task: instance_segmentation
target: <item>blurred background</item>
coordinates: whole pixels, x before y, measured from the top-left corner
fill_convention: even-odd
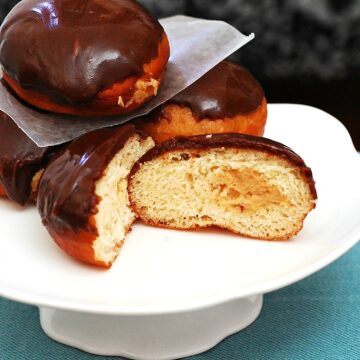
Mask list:
[[[262,84],[269,102],[294,103],[308,104],[324,110],[338,118],[350,132],[356,148],[360,151],[360,0],[263,0],[257,1],[247,0],[138,0],[156,16],[161,17],[182,14],[198,17],[223,20],[228,22],[246,34],[254,32],[257,38],[233,55],[234,60],[246,66]],[[18,0],[0,0],[0,22]],[[325,130],[320,136],[327,136]]]

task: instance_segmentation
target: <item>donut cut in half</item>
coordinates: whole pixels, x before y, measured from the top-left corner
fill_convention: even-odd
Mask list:
[[[56,156],[46,168],[39,184],[37,203],[38,209],[44,225],[55,242],[67,253],[78,260],[102,267],[109,268],[117,256],[122,245],[126,234],[130,229],[136,215],[130,207],[127,190],[128,175],[135,162],[148,150],[154,145],[153,139],[135,131],[134,127],[130,125],[125,125],[120,127],[96,130],[82,136],[66,147],[64,151]]]
[[[311,171],[300,157],[287,147],[279,143],[264,138],[232,133],[175,138],[156,146],[138,161],[131,172],[128,189],[132,208],[142,221],[152,225],[177,229],[196,229],[211,226],[224,228],[247,237],[270,240],[286,240],[297,234],[303,226],[303,221],[308,213],[315,207],[316,191]]]

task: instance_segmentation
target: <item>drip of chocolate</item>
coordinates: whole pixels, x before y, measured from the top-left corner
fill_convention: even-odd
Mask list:
[[[141,76],[143,72],[143,65],[149,62],[157,56],[158,46],[163,35],[163,28],[142,6],[131,0],[23,0],[13,8],[3,23],[0,32],[0,62],[4,70],[25,89],[47,94],[56,102],[62,104],[81,105],[91,101],[99,92],[131,76]]]
[[[54,149],[50,147],[40,148],[22,132],[9,116],[0,111],[0,135],[1,139],[0,144],[0,183],[6,195],[12,200],[20,205],[24,205],[29,198],[31,191],[31,185],[33,177],[47,162],[49,157]]]
[[[122,149],[129,138],[136,132],[132,124],[116,128],[107,128],[93,131],[82,136],[66,147],[64,151],[54,158],[46,169],[39,184],[37,205],[44,224],[51,232],[51,228],[56,228],[56,233],[87,231],[97,236],[97,229],[89,223],[89,217],[97,212],[97,205],[100,199],[95,193],[96,182],[102,177],[105,169],[116,153]]]
[[[198,119],[216,119],[228,117],[231,118],[239,114],[248,113],[257,109],[261,104],[264,94],[260,85],[254,77],[243,67],[237,64],[227,61],[223,61],[216,66],[193,84],[178,94],[168,102],[176,103],[176,104],[189,107]]]

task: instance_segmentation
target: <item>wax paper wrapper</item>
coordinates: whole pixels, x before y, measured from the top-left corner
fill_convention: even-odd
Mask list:
[[[10,93],[4,84],[0,82],[0,109],[11,117],[24,132],[40,147],[60,144],[71,140],[89,131],[105,127],[121,124],[133,118],[144,115],[171,98],[194,82],[217,64],[254,38],[253,34],[246,36],[230,25],[221,21],[207,20],[183,16],[174,16],[160,20],[169,38],[171,54],[165,77],[159,91],[158,95],[138,109],[128,114],[106,117],[84,117],[63,115],[40,111],[23,103]]]

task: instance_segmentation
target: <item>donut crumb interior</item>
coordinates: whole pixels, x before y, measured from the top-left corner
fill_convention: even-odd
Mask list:
[[[218,226],[249,237],[272,240],[286,240],[293,236],[302,228],[304,219],[308,212],[315,207],[315,201],[308,184],[299,167],[282,157],[255,150],[232,148],[214,148],[205,150],[194,149],[174,150],[161,155],[143,163],[130,179],[129,187],[130,199],[135,210],[143,221],[154,225],[180,229],[187,229],[211,226]]]
[[[123,243],[126,234],[130,229],[132,224],[135,220],[136,216],[129,206],[129,199],[127,189],[129,172],[136,161],[148,150],[154,146],[154,141],[149,137],[143,140],[137,133],[127,140],[125,145],[115,156],[107,166],[101,179],[97,181],[95,192],[101,199],[98,205],[98,211],[95,217],[96,226],[98,231],[98,236],[93,245],[96,260],[110,264],[116,259],[119,250]]]

